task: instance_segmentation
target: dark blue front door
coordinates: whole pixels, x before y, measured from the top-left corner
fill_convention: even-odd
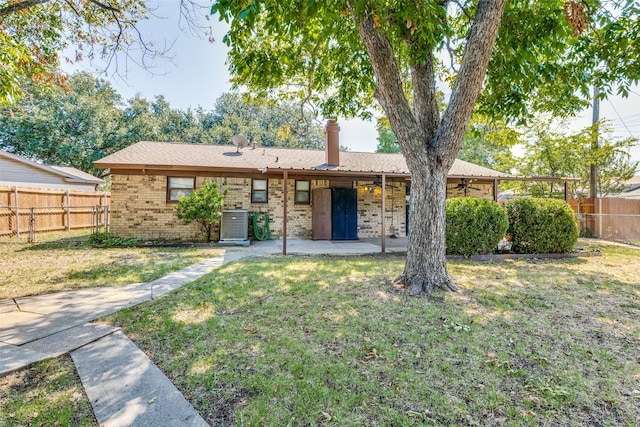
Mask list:
[[[337,188],[332,190],[332,240],[357,240],[357,189]]]

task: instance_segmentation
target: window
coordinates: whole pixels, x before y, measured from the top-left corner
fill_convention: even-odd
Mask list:
[[[265,179],[252,179],[252,184],[251,203],[268,203],[268,181]]]
[[[295,204],[310,204],[310,181],[301,181],[295,180]]]
[[[195,177],[168,177],[167,186],[167,202],[172,203],[176,202],[182,197],[190,195],[193,191],[195,187]]]

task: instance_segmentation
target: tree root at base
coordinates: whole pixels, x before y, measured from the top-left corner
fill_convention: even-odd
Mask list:
[[[399,284],[406,288],[413,296],[417,296],[424,292],[425,294],[430,295],[434,288],[436,288],[444,291],[455,292],[459,289],[458,288],[449,276],[441,277],[423,277],[419,276],[409,277],[405,274],[402,274],[394,280],[394,284]]]

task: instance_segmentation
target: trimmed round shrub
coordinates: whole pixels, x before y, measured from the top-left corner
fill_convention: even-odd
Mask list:
[[[572,209],[565,201],[556,199],[528,198],[507,200],[505,207],[509,217],[509,228],[507,232],[511,237],[513,251],[517,253],[566,253],[572,250],[577,241],[579,233]]]
[[[490,200],[475,198],[454,198],[446,200],[446,250],[448,254],[468,256],[480,254],[489,254],[495,251],[499,242],[503,238],[508,227],[508,218],[506,212],[496,203]]]

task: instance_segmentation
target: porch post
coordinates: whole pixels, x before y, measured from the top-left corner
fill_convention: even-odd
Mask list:
[[[285,170],[283,173],[283,243],[282,256],[287,255],[287,213],[288,191],[288,171]]]
[[[568,181],[565,180],[564,183],[564,200],[567,201],[569,200],[569,190]]]
[[[385,253],[386,240],[385,231],[385,224],[386,202],[386,175],[382,173],[382,198],[381,209],[382,213],[381,218],[381,253]]]
[[[498,202],[499,183],[498,178],[494,179],[493,188],[493,196],[494,202]]]

